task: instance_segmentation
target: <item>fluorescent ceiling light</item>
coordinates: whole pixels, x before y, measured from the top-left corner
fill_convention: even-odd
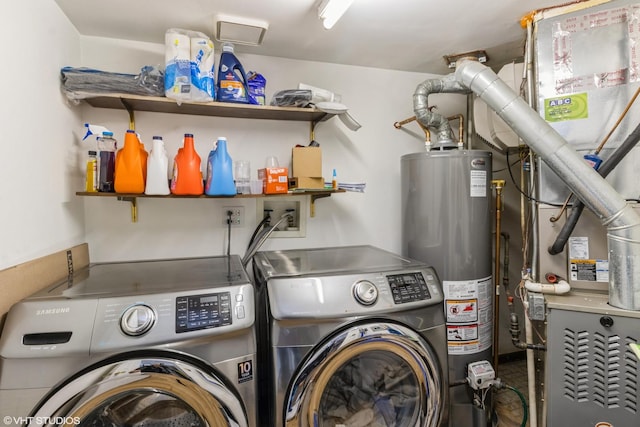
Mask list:
[[[323,20],[323,27],[330,30],[333,26],[341,17],[351,5],[353,2],[353,0],[323,0],[318,9],[318,14],[319,18]]]
[[[268,27],[268,23],[264,21],[224,15],[218,15],[216,18],[216,39],[221,42],[230,42],[238,44],[257,46],[261,44],[264,36]]]

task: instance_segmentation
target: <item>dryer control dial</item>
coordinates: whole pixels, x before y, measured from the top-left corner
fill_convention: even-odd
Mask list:
[[[126,309],[122,315],[120,321],[120,327],[123,333],[129,336],[141,336],[148,332],[153,326],[156,320],[156,315],[154,310],[150,306],[143,304],[137,304]]]
[[[377,301],[378,295],[378,290],[376,286],[371,282],[367,280],[360,280],[354,284],[353,290],[353,294],[357,302],[363,305],[368,306],[373,305]]]

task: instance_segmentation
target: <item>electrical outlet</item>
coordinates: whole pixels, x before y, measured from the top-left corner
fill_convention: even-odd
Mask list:
[[[228,213],[231,212],[231,216],[230,218],[231,222],[231,226],[236,227],[244,227],[244,207],[240,207],[236,206],[232,207],[227,206],[222,208],[222,224],[227,226],[227,221],[229,218]]]

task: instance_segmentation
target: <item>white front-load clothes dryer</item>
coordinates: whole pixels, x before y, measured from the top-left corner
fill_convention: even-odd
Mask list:
[[[0,340],[0,411],[6,424],[109,426],[213,426],[256,427],[256,385],[255,367],[256,343],[254,324],[254,288],[237,256],[96,264],[76,272],[73,276],[14,305],[9,311]]]
[[[369,426],[420,427],[446,426],[448,421],[448,377],[446,336],[442,289],[435,271],[426,265],[371,246],[340,247],[259,252],[253,259],[258,294],[259,354],[261,361],[260,411],[267,424],[279,427],[313,427],[349,425]]]

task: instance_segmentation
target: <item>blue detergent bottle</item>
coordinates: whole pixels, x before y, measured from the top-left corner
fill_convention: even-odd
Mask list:
[[[209,154],[207,162],[207,171],[205,187],[205,195],[211,195],[236,196],[236,188],[233,177],[233,162],[227,150],[227,141],[225,137],[219,137],[215,147]]]
[[[249,103],[246,74],[241,64],[235,55],[233,45],[229,43],[223,44],[218,70],[217,89],[217,100],[221,102]]]

